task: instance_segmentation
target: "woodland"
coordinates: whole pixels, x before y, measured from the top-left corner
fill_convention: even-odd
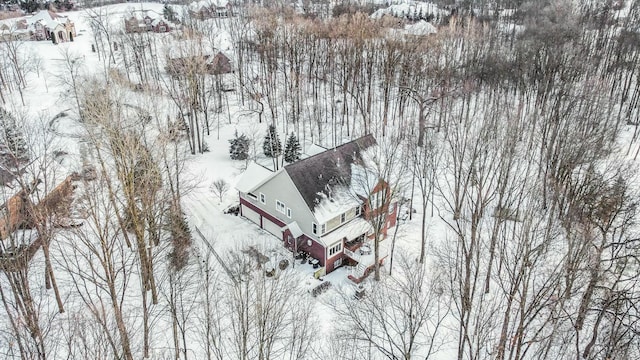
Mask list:
[[[0,40],[0,77],[0,177],[4,200],[0,225],[0,357],[8,359],[452,359],[640,359],[638,180],[640,115],[640,3],[636,1],[527,0],[522,1],[441,3],[442,12],[428,18],[438,30],[431,35],[403,33],[404,26],[418,21],[415,16],[371,18],[371,7],[344,3],[337,12],[313,14],[280,2],[235,4],[233,16],[202,20],[176,5],[155,5],[182,28],[164,36],[150,32],[126,33],[112,6],[87,7],[74,13],[88,30],[83,36],[92,51],[82,55],[65,45],[55,49],[55,71],[43,71],[49,56],[23,40]],[[299,158],[298,152],[263,149],[265,133],[304,147],[312,143],[330,148],[371,133],[379,144],[372,171],[392,185],[385,201],[398,200],[407,217],[397,224],[392,257],[366,280],[367,296],[355,300],[351,286],[336,286],[316,298],[307,291],[295,267],[279,270],[275,277],[267,277],[254,258],[228,245],[238,238],[226,229],[200,232],[191,219],[190,194],[209,196],[218,204],[235,196],[231,177],[197,180],[193,164],[212,152],[242,170],[253,160],[276,169]],[[45,88],[66,109],[56,115],[31,111],[34,88]],[[231,59],[233,73],[210,67],[206,59],[221,51]],[[234,227],[249,227],[240,217],[231,220]],[[230,217],[214,206],[210,217]],[[505,16],[497,8],[515,9]]]

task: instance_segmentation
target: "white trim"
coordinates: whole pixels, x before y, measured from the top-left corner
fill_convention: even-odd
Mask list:
[[[285,203],[282,202],[277,199],[275,200],[276,206],[276,210],[281,213],[284,214],[286,213],[286,207]]]
[[[328,249],[328,256],[331,257],[336,255],[342,253],[342,242],[339,242],[339,243]]]
[[[260,201],[262,204],[266,204],[266,197],[264,193],[260,193],[259,195],[260,199]]]

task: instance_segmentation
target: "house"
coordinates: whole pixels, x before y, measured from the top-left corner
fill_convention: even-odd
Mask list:
[[[283,245],[296,254],[302,252],[308,254],[319,269],[317,274],[329,273],[343,265],[351,266],[353,279],[357,281],[365,277],[375,264],[372,252],[374,234],[373,219],[382,220],[378,229],[381,238],[386,237],[388,230],[396,225],[397,207],[387,183],[368,170],[367,157],[377,145],[372,135],[363,137],[290,164],[275,173],[257,164],[251,164],[236,186],[239,193],[241,215],[283,241]],[[385,258],[384,252],[379,258]]]
[[[169,74],[173,76],[178,76],[191,74],[208,75],[219,75],[232,73],[233,69],[229,58],[221,52],[217,52],[214,56],[208,54],[191,56],[176,57],[167,59],[167,64],[166,69]]]
[[[28,40],[32,37],[28,29],[19,29],[14,26],[12,27],[5,23],[0,25],[0,39],[3,41],[24,40]]]
[[[177,25],[164,18],[162,15],[150,10],[146,10],[142,11],[135,11],[124,19],[125,28],[125,32],[128,33],[154,32],[159,33],[169,32],[176,29]]]
[[[201,1],[194,2],[189,5],[189,14],[193,17],[197,19],[202,20],[219,17],[226,17],[233,16],[232,6],[229,1],[225,0],[203,0]]]
[[[16,26],[18,30],[29,30],[32,40],[49,40],[56,44],[62,42],[73,41],[76,36],[76,31],[74,23],[67,17],[58,14],[50,10],[42,10],[32,16],[24,20],[16,22]]]
[[[170,23],[162,18],[155,18],[151,23],[151,31],[158,33],[162,33],[171,31],[172,27]]]
[[[193,33],[192,38],[174,42],[171,50],[167,55],[167,60],[165,68],[169,74],[175,77],[180,76],[196,74],[201,75],[219,75],[233,73],[233,68],[230,58],[216,48],[212,42],[205,37]]]
[[[68,217],[70,205],[72,201],[73,193],[76,187],[73,183],[77,176],[71,175],[59,184],[36,205],[34,205],[30,197],[32,190],[40,183],[35,181],[29,189],[23,189],[6,201],[0,208],[0,241],[5,240],[15,231],[21,228],[34,228],[36,223],[45,223],[40,218],[44,216],[52,216],[55,225],[57,226],[59,221]]]

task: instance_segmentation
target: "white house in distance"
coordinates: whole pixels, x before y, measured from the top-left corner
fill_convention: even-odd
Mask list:
[[[41,10],[32,16],[17,22],[16,26],[18,30],[28,30],[32,39],[35,40],[49,40],[56,44],[62,42],[73,41],[76,35],[75,25],[68,17],[60,15],[50,10]]]
[[[233,9],[231,3],[227,0],[201,0],[189,4],[188,8],[190,15],[197,19],[203,20],[212,18],[233,16]]]
[[[344,265],[352,266],[354,270],[350,278],[359,283],[374,267],[371,241],[374,229],[367,220],[369,216],[385,216],[384,226],[379,230],[383,236],[396,224],[397,208],[395,201],[384,201],[393,197],[384,195],[390,190],[386,181],[377,178],[372,182],[365,184],[363,174],[369,174],[364,165],[364,153],[377,145],[373,136],[368,135],[290,164],[275,172],[256,164],[250,164],[235,187],[239,193],[241,215],[283,241],[283,245],[292,251],[308,253],[318,270],[316,274],[320,276]]]

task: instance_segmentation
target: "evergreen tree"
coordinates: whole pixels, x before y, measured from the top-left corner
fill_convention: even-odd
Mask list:
[[[171,242],[172,248],[168,255],[173,270],[180,270],[187,265],[189,257],[189,250],[192,243],[192,238],[190,229],[185,215],[183,211],[178,209],[171,209],[168,220],[169,221],[168,225],[171,237]]]
[[[279,156],[282,152],[282,146],[278,135],[276,131],[275,126],[270,125],[267,132],[263,145],[263,151],[266,156],[274,158]]]
[[[29,148],[23,134],[17,125],[16,119],[4,109],[0,109],[0,119],[1,135],[0,142],[5,145],[3,146],[4,150],[2,156],[6,165],[16,166],[21,162],[29,161]]]
[[[230,151],[230,158],[233,160],[246,160],[248,157],[249,148],[250,140],[243,134],[239,136],[236,129],[235,136],[233,139],[229,140],[230,146],[229,153]]]
[[[285,147],[284,156],[284,160],[288,163],[292,163],[300,159],[301,151],[301,147],[297,138],[293,131],[287,139]]]
[[[174,22],[175,22],[176,18],[176,14],[172,7],[171,7],[167,4],[165,4],[163,10],[163,17],[169,21]]]

